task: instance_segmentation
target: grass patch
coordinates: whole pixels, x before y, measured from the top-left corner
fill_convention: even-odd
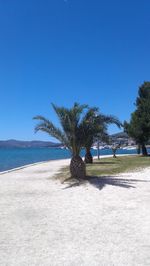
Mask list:
[[[150,167],[150,157],[134,156],[117,156],[117,158],[111,158],[113,157],[107,158],[103,158],[99,160],[94,160],[93,164],[90,164],[86,165],[86,168],[87,176],[96,176],[94,177],[112,176],[120,173],[127,172],[137,171],[138,170],[146,167]],[[55,178],[57,178],[62,182],[69,180],[70,180],[70,174],[69,167],[66,167],[61,170],[61,172],[56,175]]]
[[[144,168],[150,166],[150,157],[134,156],[119,156],[116,158],[104,158],[99,160],[95,160],[93,164],[94,165],[87,165],[87,175],[90,176],[104,176],[113,175],[125,172],[129,172],[139,170],[140,168]]]

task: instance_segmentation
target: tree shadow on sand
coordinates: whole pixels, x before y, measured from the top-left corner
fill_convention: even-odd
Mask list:
[[[97,162],[93,162],[93,166],[97,164],[100,165],[107,165],[116,164],[118,162],[107,162],[95,161]],[[91,164],[90,165],[91,167]]]
[[[73,182],[69,182],[71,183],[67,185],[68,186],[62,189],[67,189],[69,188],[78,186],[83,185],[86,183],[88,183],[98,189],[101,190],[107,186],[114,186],[128,189],[132,188],[136,188],[136,184],[140,182],[150,182],[150,181],[134,179],[119,178],[116,176],[87,176],[85,180],[77,180]]]

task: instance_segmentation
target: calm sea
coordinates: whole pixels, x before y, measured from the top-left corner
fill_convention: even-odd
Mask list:
[[[0,171],[10,170],[11,169],[29,164],[50,160],[59,159],[70,158],[70,154],[69,150],[67,150],[56,148],[0,148]],[[116,153],[121,154],[125,154],[129,153],[132,154],[136,153],[136,150],[121,150],[121,149]],[[112,154],[111,150],[107,149],[108,150],[101,150],[100,153],[102,155],[107,155]],[[97,155],[97,151],[96,150],[92,150],[92,155]],[[82,151],[81,155],[84,156],[84,151]]]

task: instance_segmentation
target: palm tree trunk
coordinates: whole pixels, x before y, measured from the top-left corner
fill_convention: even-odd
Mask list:
[[[137,146],[137,154],[140,155],[141,151],[141,145],[139,143]]]
[[[100,149],[99,145],[100,147],[100,142],[98,140],[97,145],[97,153],[98,161],[100,158]]]
[[[145,144],[142,144],[142,154],[143,156],[147,156],[148,155],[147,150]]]
[[[117,158],[116,155],[117,148],[116,150],[116,148],[112,148],[113,158]]]
[[[76,155],[72,157],[70,164],[70,169],[71,177],[79,179],[84,179],[86,176],[86,171],[85,164],[82,159],[79,155]]]
[[[93,158],[91,153],[90,148],[86,148],[85,160],[85,164],[86,163],[92,164],[93,162]]]

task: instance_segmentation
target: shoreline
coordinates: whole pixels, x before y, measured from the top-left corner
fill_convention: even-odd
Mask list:
[[[39,165],[43,165],[51,162],[58,162],[66,160],[66,161],[71,159],[53,159],[55,160],[50,160],[38,162],[29,164],[14,168],[4,171],[0,172],[0,176],[1,175],[17,171],[27,168],[32,167]]]
[[[44,161],[33,163],[25,165],[18,167],[3,171],[0,171],[0,175],[1,175],[17,171],[30,167],[38,165],[41,165],[46,164],[52,162],[60,162],[66,160],[66,161],[70,161],[71,159],[72,158],[69,158],[65,159],[56,159]],[[134,154],[117,154],[117,157],[122,156],[133,156],[137,155],[136,153]],[[109,158],[113,156],[114,155],[102,155],[101,154],[100,159],[103,158]],[[97,156],[93,156],[93,159],[97,159]],[[84,159],[84,158],[85,157],[81,158]]]

